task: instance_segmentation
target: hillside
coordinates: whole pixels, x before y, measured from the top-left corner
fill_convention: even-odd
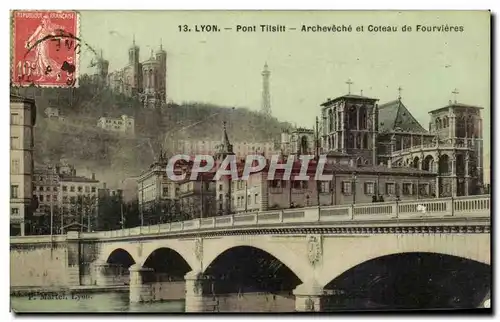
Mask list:
[[[80,82],[80,87],[75,89],[37,88],[11,89],[22,95],[35,98],[37,105],[37,122],[35,126],[35,163],[57,162],[63,158],[75,165],[81,174],[95,172],[98,179],[106,181],[111,187],[117,185],[122,179],[139,174],[150,165],[162,145],[168,147],[171,140],[182,139],[220,140],[222,135],[222,123],[226,120],[230,141],[278,141],[282,128],[289,128],[290,125],[244,108],[233,108],[193,102],[177,104],[172,103],[159,109],[144,109],[139,101],[113,92],[96,84],[88,77],[84,75]],[[102,116],[118,116],[124,114],[136,117],[136,138],[128,138],[106,132],[96,128],[97,119]],[[48,107],[58,108],[64,117],[64,122],[47,119],[43,111]],[[86,173],[81,173],[80,169],[87,169]]]

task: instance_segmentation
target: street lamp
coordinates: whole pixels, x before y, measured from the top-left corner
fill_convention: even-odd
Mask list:
[[[356,202],[356,187],[357,173],[355,172],[353,172],[352,177],[353,181],[352,179],[353,191],[353,204],[357,203]]]

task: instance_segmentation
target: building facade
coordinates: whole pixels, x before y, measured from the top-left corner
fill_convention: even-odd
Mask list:
[[[59,230],[63,233],[70,225],[79,224],[86,230],[95,230],[95,219],[97,215],[98,191],[99,183],[94,174],[89,178],[77,175],[76,170],[70,173],[61,173],[59,176],[60,188],[60,192],[59,196],[61,205]]]
[[[127,135],[135,135],[135,121],[133,117],[125,115],[123,115],[119,118],[101,117],[97,123],[97,127],[107,131],[110,131]]]
[[[359,167],[354,164],[326,164],[323,174],[333,174],[332,180],[318,182],[314,179],[315,173],[315,164],[311,163],[309,167],[309,180],[294,180],[300,171],[300,165],[296,166],[292,172],[290,180],[284,180],[278,173],[273,180],[269,180],[267,169],[257,173],[251,174],[248,180],[234,180],[232,188],[232,208],[234,213],[315,206],[319,206],[344,205],[373,202],[374,196],[377,200],[381,198],[385,201],[424,199],[435,197],[435,190],[436,174],[428,171],[410,168],[393,168],[382,165],[376,166],[363,166]]]
[[[300,154],[311,155],[315,154],[315,135],[314,130],[305,128],[297,128],[290,131],[286,131],[282,132],[281,137],[281,153],[285,155],[296,154]]]
[[[172,143],[172,150],[174,154],[183,154],[194,155],[198,154],[205,155],[215,155],[221,142],[214,140],[211,141],[207,140],[177,140]],[[274,142],[243,142],[234,142],[233,147],[234,154],[238,158],[244,158],[250,154],[263,154],[270,157],[276,151]]]
[[[64,232],[68,225],[77,223],[86,227],[90,225],[90,229],[95,229],[98,190],[99,186],[99,182],[93,173],[91,178],[77,175],[75,167],[62,160],[62,163],[53,165],[51,164],[38,167],[34,170],[33,183],[34,188],[33,195],[38,202],[38,207],[35,213],[39,218],[38,223],[48,227],[38,227],[40,232],[46,234],[50,234],[49,220],[52,215],[52,234],[58,234]]]
[[[26,228],[30,221],[34,211],[32,194],[33,192],[33,185],[32,180],[34,167],[33,154],[34,145],[33,130],[36,120],[36,106],[34,100],[11,94],[10,97],[10,194],[10,231],[11,235],[19,235],[23,236],[27,233]]]

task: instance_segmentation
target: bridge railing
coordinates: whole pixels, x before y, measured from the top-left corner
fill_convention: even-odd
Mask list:
[[[115,238],[132,236],[161,234],[173,232],[203,230],[232,227],[242,227],[279,224],[303,224],[319,222],[324,223],[365,221],[370,220],[393,220],[417,218],[462,217],[490,217],[491,213],[490,195],[481,195],[450,198],[424,199],[408,201],[374,203],[298,208],[245,213],[225,216],[205,218],[199,218],[186,221],[130,228],[120,230],[85,233],[80,233],[80,238]],[[11,242],[33,243],[50,241],[51,236],[26,236],[22,237],[11,237]],[[63,241],[67,239],[65,235],[53,235],[52,241]]]

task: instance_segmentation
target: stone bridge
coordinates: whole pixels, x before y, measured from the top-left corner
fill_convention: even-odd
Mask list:
[[[169,290],[175,284],[185,296],[186,312],[212,311],[217,294],[239,294],[247,292],[266,292],[286,297],[296,311],[321,311],[331,304],[332,294],[349,292],[354,289],[365,290],[378,287],[373,280],[358,286],[361,280],[375,275],[374,280],[386,279],[384,292],[404,284],[390,278],[402,275],[407,282],[419,281],[420,285],[428,283],[413,275],[422,268],[442,285],[451,276],[461,276],[476,292],[468,300],[478,306],[489,300],[490,284],[490,196],[467,197],[421,200],[417,202],[377,203],[279,210],[191,220],[180,222],[112,231],[89,233],[70,232],[62,236],[31,236],[11,238],[11,287],[29,286],[48,287],[78,287],[83,285],[105,287],[128,284],[130,289],[130,302],[138,302],[168,299]],[[474,293],[468,290],[459,290],[465,294]]]

